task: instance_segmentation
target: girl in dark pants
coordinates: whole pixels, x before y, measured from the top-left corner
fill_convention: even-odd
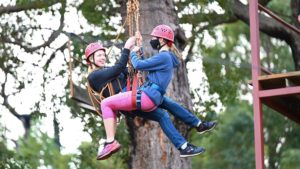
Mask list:
[[[122,86],[125,87],[127,73],[124,72],[128,59],[129,51],[131,43],[136,40],[132,38],[127,41],[123,50],[122,55],[120,60],[117,64],[112,67],[108,68],[104,68],[106,60],[105,55],[105,50],[100,44],[96,43],[92,43],[87,47],[86,52],[87,61],[90,67],[95,67],[101,68],[96,70],[89,74],[88,79],[90,85],[95,91],[100,92],[107,82],[112,82],[113,87],[116,93],[120,92],[119,85],[118,87],[117,77],[120,81]],[[159,122],[160,125],[163,130],[172,143],[181,151],[181,156],[184,157],[196,155],[204,151],[204,149],[195,147],[187,142],[178,132],[175,128],[170,118],[166,112],[159,108],[152,112],[147,112],[135,111],[134,114],[135,115]],[[211,129],[215,126],[215,122],[202,122],[195,116],[179,105],[175,102],[168,98],[164,97],[161,105],[160,106],[168,110],[178,118],[179,118],[189,125],[196,128],[198,132],[202,133]],[[97,159],[104,159],[112,154],[112,153],[117,151],[120,147],[119,143],[114,140],[108,140],[105,146],[108,151],[104,155],[103,153],[98,155]],[[105,97],[109,96],[108,90],[104,90],[104,95]],[[97,54],[100,52],[102,54]]]

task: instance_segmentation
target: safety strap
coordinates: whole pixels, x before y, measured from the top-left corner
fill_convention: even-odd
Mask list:
[[[103,94],[106,89],[109,91],[109,96],[115,95],[115,91],[113,87],[112,82],[108,82],[102,89],[99,93],[93,90],[90,85],[91,84],[87,83],[87,86],[89,97],[93,106],[100,117],[102,117],[102,113],[99,111],[100,107],[101,101],[106,98]],[[119,78],[116,78],[119,88],[120,92],[122,91],[122,87]]]
[[[136,96],[136,104],[137,110],[141,110],[141,100],[142,90],[138,90]]]
[[[137,100],[138,84],[138,76],[136,72],[133,76],[132,82],[131,84],[130,77],[129,75],[127,79],[127,84],[126,91],[132,91],[131,98],[131,102],[133,109],[137,109]],[[140,103],[140,100],[139,101]]]
[[[136,100],[137,94],[138,82],[138,78],[136,72],[133,77],[132,92],[132,105],[135,110],[137,107],[137,103],[136,105],[137,98]]]
[[[102,114],[99,110],[98,106],[96,105],[99,105],[101,101],[99,101],[95,95],[95,91],[93,91],[93,90],[90,86],[88,82],[87,83],[87,88],[89,97],[92,104],[95,109],[95,110],[100,117],[102,118]]]

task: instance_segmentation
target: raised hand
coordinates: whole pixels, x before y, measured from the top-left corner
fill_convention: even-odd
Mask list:
[[[140,50],[141,47],[139,46],[134,46],[132,50],[132,51],[136,52]]]
[[[126,42],[124,46],[124,48],[131,50],[135,44],[136,40],[136,38],[137,37],[133,36],[129,38]]]

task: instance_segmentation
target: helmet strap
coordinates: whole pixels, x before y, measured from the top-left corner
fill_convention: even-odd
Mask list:
[[[166,43],[162,44],[164,45],[159,45],[158,50],[159,51],[162,47],[166,45]]]
[[[95,62],[94,59],[95,61],[94,57],[94,53],[89,59],[90,65],[93,66],[93,64],[96,68],[100,68],[99,67]],[[93,59],[90,59],[91,58]]]

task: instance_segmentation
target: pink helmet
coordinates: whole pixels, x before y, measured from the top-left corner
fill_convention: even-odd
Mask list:
[[[151,35],[157,37],[163,38],[168,40],[172,42],[174,42],[174,33],[172,29],[170,29],[172,28],[166,25],[159,25],[155,27],[152,31]]]
[[[101,44],[97,42],[93,42],[95,43],[91,43],[86,47],[85,51],[85,55],[87,63],[90,64],[90,61],[88,60],[91,55],[95,52],[99,50],[104,50],[105,53],[105,49],[102,44]]]

